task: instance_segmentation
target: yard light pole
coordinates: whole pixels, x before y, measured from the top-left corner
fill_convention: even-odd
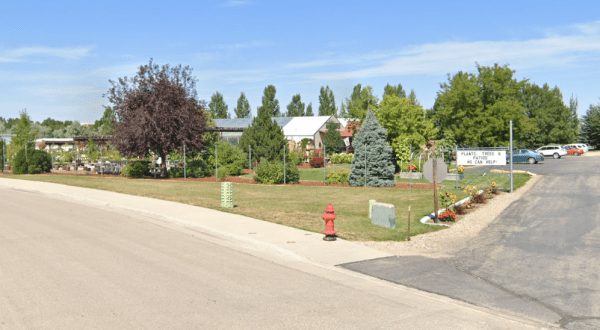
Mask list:
[[[514,122],[510,121],[510,144],[509,148],[510,168],[510,191],[512,194],[514,186],[513,167],[513,123]]]
[[[283,150],[283,157],[284,179],[284,186],[286,183],[286,147],[284,143]]]
[[[184,180],[188,179],[187,178],[186,171],[186,157],[185,144],[183,145],[183,149],[184,165]]]
[[[249,150],[248,148],[249,152],[248,154],[249,156],[249,168],[250,184],[251,184],[252,177],[252,173],[251,169],[252,171],[251,162],[251,145],[249,145]]]
[[[364,187],[367,187],[367,148],[366,143],[364,148],[365,154],[365,178]]]
[[[323,147],[323,157],[324,161],[323,159],[324,165],[324,185],[326,185],[326,148],[324,144]]]

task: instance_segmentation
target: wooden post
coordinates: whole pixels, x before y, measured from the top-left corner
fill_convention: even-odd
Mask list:
[[[434,208],[435,212],[434,223],[438,223],[438,206],[437,185],[437,160],[435,157],[433,160],[433,181],[434,189],[433,187],[434,195]]]
[[[410,233],[411,214],[411,207],[409,204],[408,211],[408,226],[407,237],[407,241],[409,241],[411,240]]]

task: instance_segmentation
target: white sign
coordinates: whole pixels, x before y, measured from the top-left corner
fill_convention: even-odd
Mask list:
[[[495,151],[483,150],[459,150],[457,156],[457,165],[495,165],[499,166],[502,165],[506,165],[506,150]]]

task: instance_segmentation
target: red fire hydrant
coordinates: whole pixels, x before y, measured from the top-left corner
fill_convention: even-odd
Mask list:
[[[326,223],[326,227],[324,232],[323,232],[326,236],[322,239],[328,241],[332,241],[336,240],[337,236],[336,237],[336,232],[334,229],[334,219],[335,221],[336,217],[334,214],[335,210],[331,203],[326,207],[325,212],[327,212],[323,215],[323,219]]]

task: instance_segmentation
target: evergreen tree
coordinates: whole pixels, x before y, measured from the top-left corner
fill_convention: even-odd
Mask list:
[[[281,116],[279,102],[275,97],[276,93],[276,89],[273,85],[269,85],[264,89],[264,93],[262,97],[262,105],[258,109],[259,114],[263,110],[271,117],[277,117]]]
[[[229,119],[230,115],[228,112],[228,107],[224,100],[223,95],[217,91],[211,96],[211,100],[208,105],[209,111],[211,114],[211,118],[216,119]]]
[[[282,129],[272,118],[272,109],[264,105],[258,108],[258,116],[254,118],[251,125],[243,132],[238,145],[243,151],[247,152],[250,145],[252,147],[253,158],[260,161],[265,160],[269,161],[279,159],[283,152],[283,147],[287,142]]]
[[[314,116],[314,114],[312,108],[312,103],[309,103],[308,107],[307,105],[305,116]]]
[[[328,86],[324,87],[321,87],[319,99],[320,103],[319,108],[319,116],[328,116],[332,115],[337,116],[337,111],[335,103],[335,99],[333,93]]]
[[[349,184],[353,186],[365,186],[365,174],[366,176],[366,185],[372,187],[386,187],[395,185],[395,180],[394,173],[395,167],[392,162],[392,150],[386,141],[387,132],[384,128],[380,126],[373,112],[369,110],[359,132],[354,136],[353,145],[355,151],[352,163],[351,172],[349,176]]]
[[[339,127],[339,123],[331,122],[327,122],[326,126],[327,132],[323,139],[323,143],[328,154],[339,153],[345,150],[345,145],[342,137],[339,131],[338,132]]]
[[[249,118],[251,113],[249,101],[247,99],[244,93],[242,92],[237,102],[237,106],[234,110],[235,114],[236,114],[236,118]]]
[[[590,107],[587,111],[582,120],[581,135],[583,141],[591,146],[596,146],[596,149],[600,144],[600,105],[595,105],[597,106],[590,105]]]
[[[287,111],[288,109],[286,116],[289,117],[305,116],[305,103],[301,102],[301,98],[300,94],[297,94],[292,97],[292,101],[287,105]]]

